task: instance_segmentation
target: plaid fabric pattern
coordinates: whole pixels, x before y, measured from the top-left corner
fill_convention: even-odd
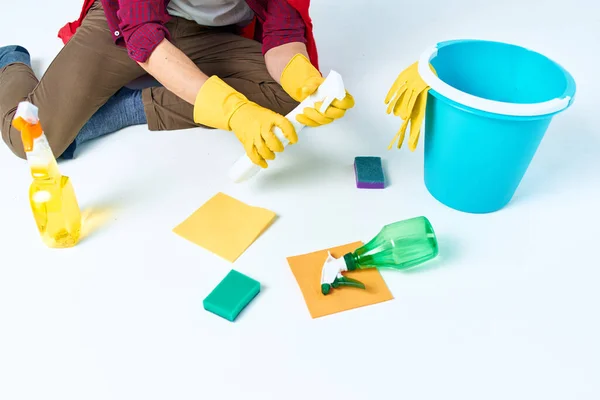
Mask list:
[[[116,43],[125,45],[131,58],[139,62],[145,62],[160,42],[164,39],[170,37],[165,25],[171,18],[167,12],[168,0],[102,0],[108,24]],[[303,19],[296,9],[289,4],[287,0],[246,0],[247,4],[254,12],[257,19],[261,22],[263,51],[265,53],[272,48],[291,42],[299,42],[306,43],[306,27]]]

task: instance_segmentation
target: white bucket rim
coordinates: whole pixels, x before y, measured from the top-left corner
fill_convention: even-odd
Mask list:
[[[533,103],[513,103],[497,101],[475,96],[457,89],[446,83],[436,76],[430,68],[430,63],[433,58],[437,56],[439,48],[449,44],[469,42],[483,40],[459,40],[448,42],[441,42],[431,47],[422,54],[418,62],[418,72],[425,83],[433,90],[443,96],[455,102],[473,109],[491,113],[509,116],[528,117],[540,116],[552,114],[562,111],[569,107],[573,100],[575,89],[574,81],[570,74],[559,65],[568,81],[567,87],[563,96],[543,102]],[[512,45],[508,43],[501,43],[503,44]]]

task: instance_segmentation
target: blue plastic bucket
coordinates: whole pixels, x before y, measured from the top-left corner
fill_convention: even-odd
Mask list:
[[[566,109],[572,104],[576,88],[574,80],[568,72],[555,62],[540,54],[521,47],[504,43],[476,40],[461,40],[440,43],[423,54],[419,61],[419,74],[430,87],[428,96],[425,125],[425,184],[431,194],[442,203],[457,210],[473,213],[484,213],[497,211],[509,203],[518,187],[554,115]],[[429,62],[435,68],[437,75],[430,71]]]

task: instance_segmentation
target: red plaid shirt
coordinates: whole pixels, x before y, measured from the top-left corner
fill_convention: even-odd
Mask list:
[[[165,25],[171,18],[167,11],[168,0],[101,0],[105,11],[109,27],[112,32],[115,43],[125,45],[131,58],[139,62],[145,62],[157,45],[165,38],[169,39],[169,33]],[[305,33],[306,27],[302,18],[296,9],[291,6],[287,0],[246,0],[248,5],[254,12],[262,27],[262,34],[263,52],[280,45],[292,42],[301,42],[306,44]]]
[[[256,15],[255,21],[240,32],[243,36],[257,40],[263,43],[263,53],[271,48],[285,43],[298,41],[306,44],[309,57],[313,65],[319,69],[318,54],[314,37],[312,21],[309,14],[310,0],[246,0]],[[156,46],[162,39],[169,36],[163,24],[170,18],[166,11],[166,5],[169,0],[102,0],[109,25],[112,30],[115,41],[128,47],[133,58],[141,62],[145,61]],[[85,0],[78,20],[68,23],[59,30],[58,36],[66,44],[76,32],[90,9],[96,0]]]

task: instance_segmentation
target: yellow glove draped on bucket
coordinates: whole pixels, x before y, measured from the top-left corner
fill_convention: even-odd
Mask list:
[[[194,121],[199,124],[229,131],[233,131],[238,139],[243,145],[246,153],[253,163],[265,169],[268,165],[266,160],[273,160],[276,152],[282,152],[285,148],[273,131],[273,127],[278,126],[282,131],[284,136],[293,144],[297,142],[297,134],[291,122],[283,116],[252,102],[216,76],[211,76],[202,86],[196,98],[194,109]]]
[[[281,84],[284,90],[296,101],[301,102],[316,91],[325,79],[321,74],[310,62],[303,54],[296,54],[289,62],[284,69],[281,76]],[[323,102],[317,102],[314,107],[304,109],[303,113],[297,116],[297,121],[306,126],[315,127],[331,123],[335,120],[343,117],[346,111],[354,107],[355,103],[353,98],[348,92],[343,100],[334,100],[323,114],[319,110]]]
[[[411,126],[408,143],[411,151],[415,150],[417,146],[425,114],[429,86],[423,81],[418,72],[418,63],[414,63],[400,74],[390,89],[385,100],[385,104],[388,105],[387,114],[392,113],[402,119],[403,123],[391,142],[388,148],[390,150],[397,140],[397,147],[401,148],[409,122]],[[430,64],[431,71],[436,72]]]

